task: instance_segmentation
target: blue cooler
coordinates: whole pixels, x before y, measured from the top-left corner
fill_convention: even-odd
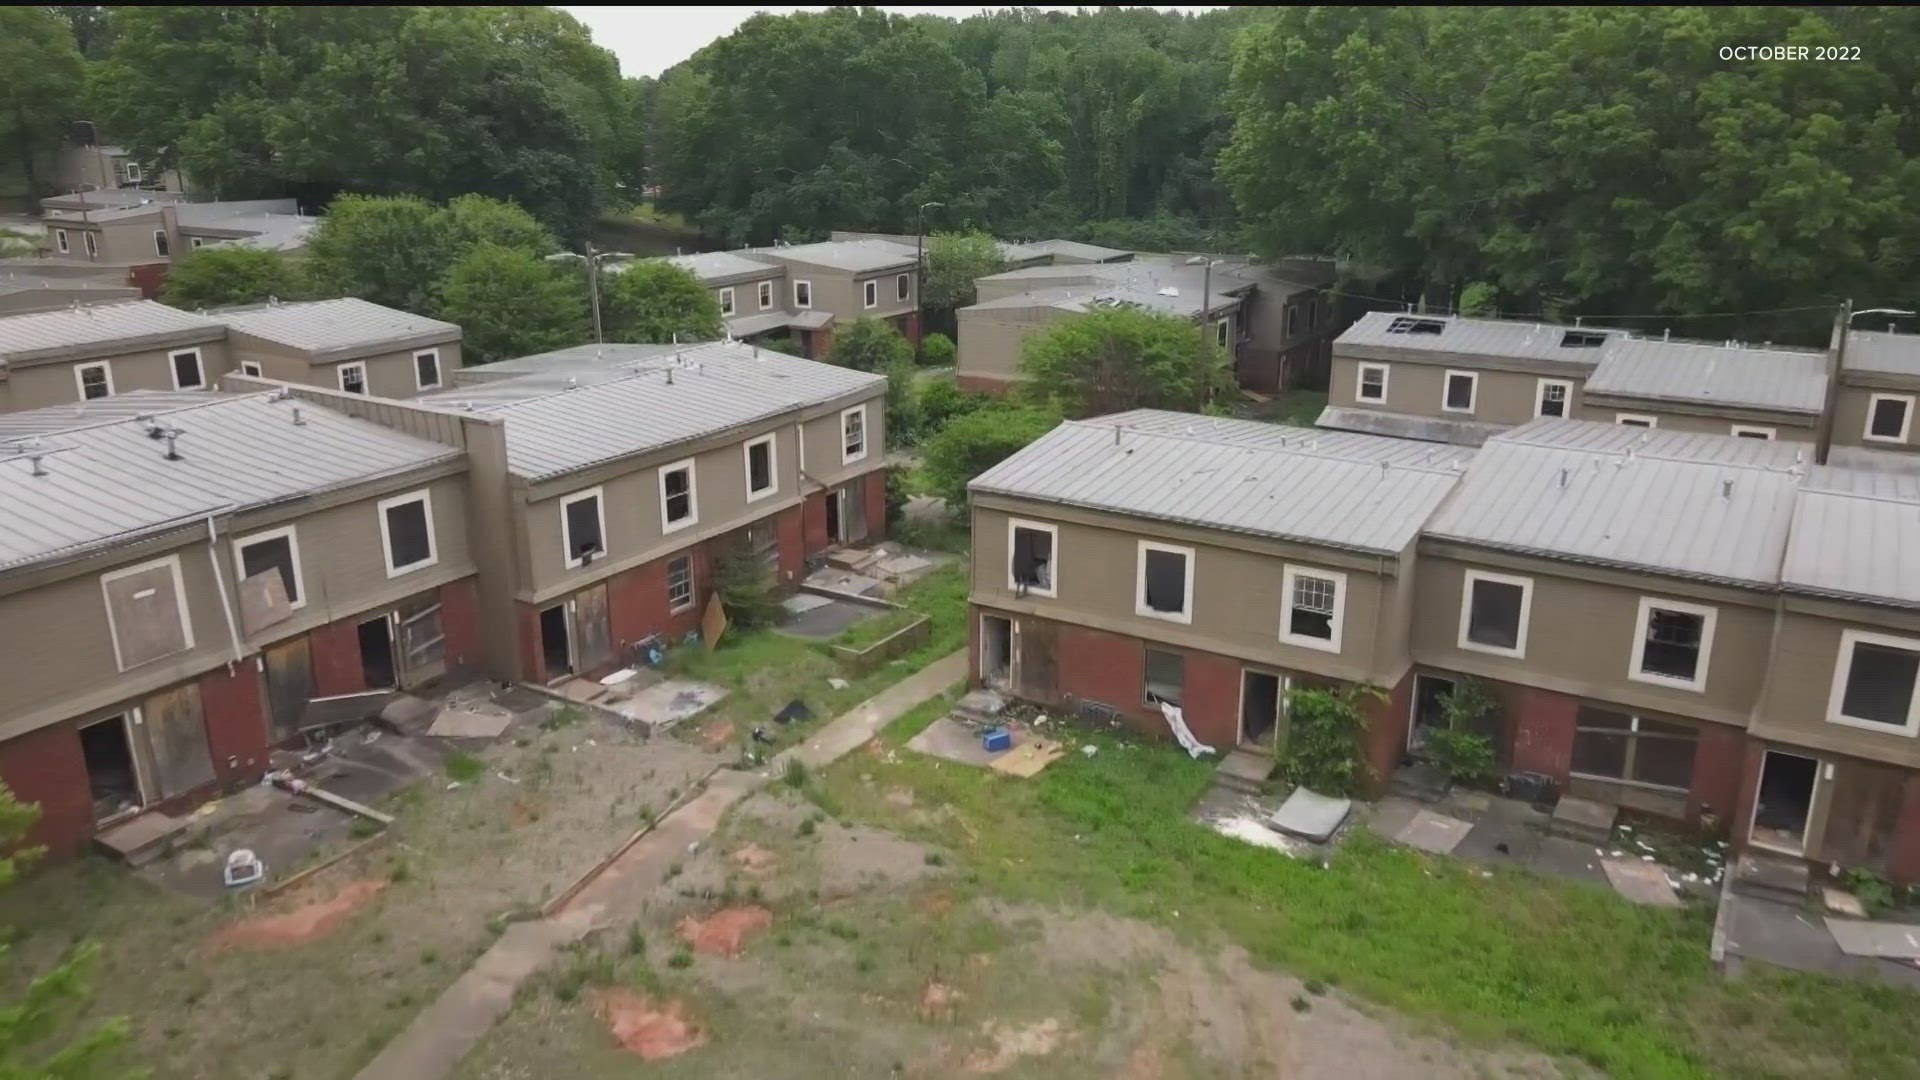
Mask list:
[[[1013,745],[1011,733],[1004,728],[992,728],[983,733],[982,739],[984,749],[988,752],[998,752],[1010,749]]]

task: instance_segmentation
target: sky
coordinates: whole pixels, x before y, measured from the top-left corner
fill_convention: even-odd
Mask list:
[[[655,77],[717,38],[724,37],[756,12],[821,11],[826,7],[740,7],[718,6],[696,7],[570,7],[561,8],[589,27],[596,43],[616,53],[625,77]],[[884,10],[904,14],[936,14],[958,19],[994,9],[990,7],[888,7]],[[1164,6],[1168,9],[1193,12],[1211,9],[1205,6]],[[1041,6],[1038,10],[1075,11],[1073,6]]]

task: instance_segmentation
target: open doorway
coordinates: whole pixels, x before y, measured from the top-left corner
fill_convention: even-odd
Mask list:
[[[1819,763],[1816,759],[1776,750],[1768,750],[1765,755],[1759,789],[1756,799],[1751,839],[1755,845],[1795,855],[1803,854],[1818,779]]]
[[[979,675],[984,684],[997,688],[1004,688],[1010,685],[1012,654],[1012,622],[1008,618],[982,614],[979,662]]]
[[[394,658],[392,630],[389,620],[384,616],[360,623],[358,627],[358,643],[364,683],[367,689],[390,689],[396,686],[396,667]]]
[[[841,506],[842,492],[837,490],[827,492],[825,500],[827,536],[831,544],[843,543]]]
[[[1271,753],[1275,747],[1284,695],[1284,680],[1277,674],[1244,668],[1241,695],[1240,745]]]
[[[1437,676],[1422,674],[1416,676],[1407,750],[1410,756],[1417,756],[1423,753],[1433,732],[1448,727],[1444,705],[1446,697],[1456,689],[1454,680]]]
[[[143,803],[137,765],[128,729],[127,718],[124,713],[81,727],[79,734],[92,797],[96,824],[102,824],[138,810]]]
[[[545,676],[549,682],[573,673],[568,620],[566,609],[563,603],[543,610],[540,614],[541,647]]]

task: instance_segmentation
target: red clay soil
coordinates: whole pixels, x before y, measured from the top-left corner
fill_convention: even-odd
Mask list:
[[[929,981],[924,986],[920,1002],[919,1011],[921,1019],[930,1021],[936,1018],[950,1018],[956,1001],[961,995],[959,991],[937,981]]]
[[[735,728],[732,721],[716,718],[702,727],[699,733],[702,743],[707,750],[714,751],[724,749],[733,739]]]
[[[385,880],[363,880],[349,883],[328,899],[309,902],[281,913],[256,915],[233,923],[216,932],[212,938],[213,945],[259,948],[300,944],[326,936],[343,924],[360,908],[373,900],[387,886]]]
[[[708,1032],[684,1017],[682,1003],[675,1001],[658,1002],[647,996],[623,988],[612,988],[598,994],[600,1008],[612,1034],[622,1048],[648,1061],[673,1057],[703,1045],[708,1041]]]
[[[679,934],[695,951],[711,955],[734,957],[741,955],[748,937],[767,928],[772,922],[772,911],[760,905],[737,905],[717,910],[701,920],[689,915],[679,925]]]

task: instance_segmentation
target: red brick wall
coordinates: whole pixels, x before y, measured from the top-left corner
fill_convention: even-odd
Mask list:
[[[266,769],[269,737],[262,675],[254,657],[216,670],[200,677],[199,688],[211,757],[220,787],[230,790],[257,781]]]
[[[358,624],[366,619],[351,617],[312,630],[308,636],[316,697],[324,697],[358,692],[366,689],[364,672],[359,651]]]
[[[92,804],[90,788],[77,730],[71,722],[63,722],[22,735],[0,744],[0,776],[20,802],[40,805],[41,813],[27,837],[27,843],[46,847],[50,857],[72,856],[83,851],[93,831]]]
[[[1905,785],[1904,797],[1889,863],[1889,876],[1902,883],[1920,882],[1920,773],[1908,774]]]
[[[1730,825],[1738,799],[1747,757],[1747,737],[1741,729],[1719,724],[1702,722],[1699,726],[1699,741],[1696,748],[1693,775],[1686,805],[1686,820],[1695,821],[1703,810],[1710,810],[1722,822]]]
[[[831,545],[832,539],[827,530],[827,500],[832,492],[824,490],[810,493],[805,496],[802,507],[802,535],[805,554],[811,556],[825,550]]]
[[[1012,382],[990,377],[960,374],[956,374],[956,385],[962,390],[997,395],[1005,394],[1012,389]]]
[[[518,625],[518,641],[521,664],[521,677],[525,681],[542,685],[546,680],[541,648],[539,617],[539,609],[533,605],[516,601],[514,605],[516,621]]]
[[[469,578],[443,586],[440,591],[442,628],[446,638],[445,649],[449,666],[457,666],[478,662],[480,654],[476,579]]]
[[[882,468],[867,473],[864,478],[869,542],[878,542],[885,539],[888,533],[886,511],[886,470]]]
[[[803,577],[806,552],[804,533],[805,504],[782,511],[776,522],[779,570],[783,585],[792,585]]]
[[[1126,712],[1143,731],[1165,733],[1164,724],[1155,716],[1152,726],[1147,725],[1147,711],[1143,703],[1143,645],[1138,639],[1062,623],[1057,625],[1056,654],[1058,688],[1063,693],[1108,705]]]
[[[709,545],[699,545],[682,552],[635,567],[609,581],[610,618],[616,649],[622,649],[653,634],[675,637],[698,628],[711,583],[711,555]],[[667,563],[681,554],[691,556],[695,603],[690,609],[676,614],[669,611],[667,592]]]
[[[1516,771],[1544,773],[1564,782],[1570,769],[1578,701],[1572,697],[1532,687],[1511,686],[1505,696],[1509,707],[1509,725],[1512,732],[1512,769]]]
[[[1385,791],[1405,752],[1411,714],[1414,672],[1409,670],[1396,685],[1388,689],[1387,700],[1370,705],[1367,710],[1368,727],[1365,736],[1365,756],[1370,772],[1362,789],[1371,794],[1379,794]]]
[[[1224,754],[1238,745],[1239,727],[1240,662],[1208,653],[1188,652],[1185,663],[1183,714],[1190,730],[1198,740]]]
[[[141,289],[143,297],[150,300],[158,298],[170,265],[169,263],[152,263],[128,267],[128,279],[130,284]]]

